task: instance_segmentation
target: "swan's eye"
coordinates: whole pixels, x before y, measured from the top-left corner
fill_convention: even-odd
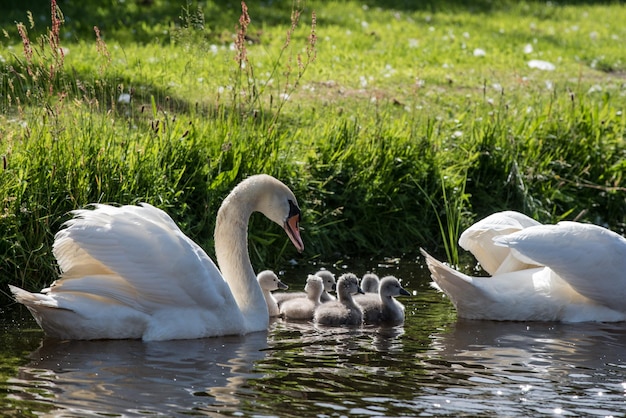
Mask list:
[[[292,200],[288,200],[289,206],[289,211],[288,218],[293,218],[291,217],[297,216],[298,218],[298,224],[301,216],[301,212],[299,208]]]

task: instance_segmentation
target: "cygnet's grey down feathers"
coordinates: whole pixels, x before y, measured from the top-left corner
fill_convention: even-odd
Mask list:
[[[320,300],[323,303],[334,300],[336,300],[336,298],[327,292],[335,291],[336,287],[336,282],[334,274],[327,270],[320,270],[314,274],[322,279],[324,287]],[[298,298],[307,298],[306,292],[296,291],[298,292],[279,292],[272,294],[276,300],[279,307],[283,304],[282,303],[288,300]]]
[[[270,270],[264,270],[257,275],[257,280],[263,292],[267,304],[269,316],[271,317],[275,317],[279,315],[279,308],[277,303],[271,292],[280,289],[288,289],[287,285],[280,281],[274,272]]]
[[[333,326],[350,325],[354,326],[362,324],[363,313],[359,305],[356,304],[352,296],[354,293],[364,293],[359,285],[357,277],[351,273],[346,273],[341,276],[337,283],[337,290],[338,300],[321,304],[316,310],[314,316],[314,322],[323,325]]]
[[[323,279],[316,275],[309,275],[305,287],[306,297],[302,298],[297,298],[284,301],[280,307],[280,315],[287,319],[310,320],[313,318],[315,310],[320,304],[320,298],[324,289]]]
[[[366,324],[390,324],[395,325],[404,323],[404,306],[393,297],[396,296],[408,296],[411,294],[403,288],[397,278],[388,275],[381,280],[378,294],[371,294],[359,295],[357,302],[361,307],[363,311],[363,322]]]

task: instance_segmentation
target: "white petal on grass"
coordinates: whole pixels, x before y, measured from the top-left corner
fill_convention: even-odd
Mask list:
[[[554,71],[556,67],[555,66],[555,65],[549,62],[541,60],[530,60],[527,65],[531,68],[547,71]]]
[[[131,99],[131,95],[127,93],[123,93],[119,95],[118,100],[119,103],[128,104],[130,103]]]
[[[479,48],[475,48],[473,52],[473,55],[477,57],[481,57],[486,56],[486,51],[483,49]]]
[[[596,84],[592,86],[591,86],[588,91],[587,93],[589,94],[593,93],[600,92],[603,90],[601,85]]]
[[[533,52],[533,46],[530,44],[526,44],[523,50],[525,54],[529,54]]]

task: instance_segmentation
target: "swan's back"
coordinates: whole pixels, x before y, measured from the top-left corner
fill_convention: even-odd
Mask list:
[[[361,307],[363,311],[363,322],[367,324],[380,324],[385,323],[397,325],[404,322],[404,314],[405,310],[404,305],[396,300],[394,296],[410,296],[410,293],[403,288],[397,278],[393,276],[386,276],[380,282],[379,294],[366,294],[357,299],[357,302]]]
[[[356,293],[363,293],[359,286],[357,277],[351,273],[346,273],[340,277],[337,283],[337,288],[338,300],[329,302],[319,305],[314,314],[314,322],[323,325],[333,326],[350,325],[362,325],[363,315],[362,309],[354,301],[352,295]]]
[[[305,287],[306,297],[291,299],[283,302],[280,307],[280,314],[286,319],[309,320],[313,318],[315,310],[321,303],[320,298],[324,289],[323,279],[316,275],[309,275]]]
[[[471,277],[453,269],[437,260],[422,250],[432,277],[438,288],[446,294],[455,307],[459,318],[504,321],[556,321],[573,322],[596,321],[606,322],[625,321],[626,315],[595,302],[577,292],[565,281],[549,268],[541,267],[511,272],[492,277]]]
[[[514,234],[499,237],[495,240],[496,244],[512,250],[516,257],[527,263],[535,263],[547,266],[582,295],[600,304],[621,312],[626,312],[626,245],[626,239],[610,230],[596,225],[573,222],[561,222],[556,225],[543,225],[525,229]]]
[[[540,223],[525,215],[514,211],[505,211],[492,214],[472,225],[462,233],[459,239],[459,245],[466,250],[471,252],[486,272],[492,275],[528,268],[539,267],[535,265],[529,265],[521,262],[517,258],[511,257],[510,252],[507,248],[495,245],[493,241],[495,237],[502,236],[517,232],[529,227],[540,225]]]

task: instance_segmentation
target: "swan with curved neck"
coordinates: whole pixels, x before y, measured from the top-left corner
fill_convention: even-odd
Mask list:
[[[257,210],[282,227],[300,252],[304,248],[299,231],[300,212],[295,195],[282,183],[269,175],[255,175],[241,182],[225,199],[218,212],[215,230],[215,250],[221,272],[203,250],[183,233],[166,213],[150,205],[116,207],[107,205],[95,205],[95,209],[73,211],[74,218],[66,223],[67,227],[56,234],[53,251],[62,273],[61,278],[39,293],[31,293],[14,286],[10,286],[17,301],[26,305],[45,332],[52,337],[68,339],[102,339],[141,338],[145,340],[161,340],[195,338],[244,333],[265,330],[269,322],[268,308],[248,256],[247,233],[249,217]]]

